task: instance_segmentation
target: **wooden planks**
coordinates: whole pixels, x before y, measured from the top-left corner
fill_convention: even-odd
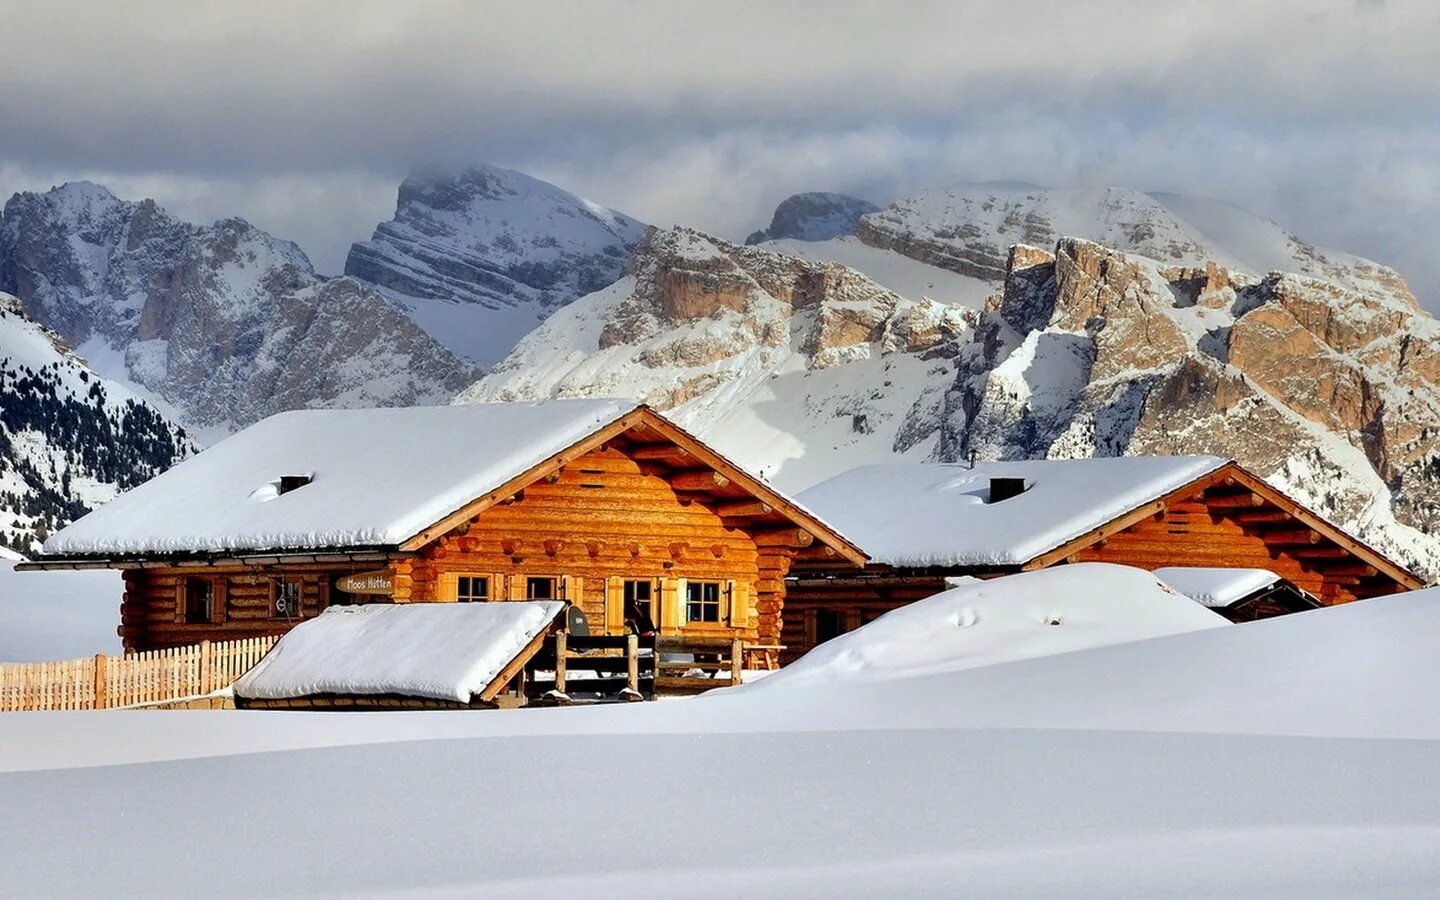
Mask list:
[[[275,642],[275,637],[259,637],[214,644],[207,643],[134,653],[115,658],[100,654],[92,658],[22,664],[0,664],[0,711],[25,711],[121,708],[161,703],[206,694],[229,686],[259,661]]]

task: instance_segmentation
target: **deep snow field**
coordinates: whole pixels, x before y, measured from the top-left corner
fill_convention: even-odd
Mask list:
[[[1092,644],[1098,632],[1086,591],[1051,592],[1028,613],[998,614],[994,596],[968,584],[856,631],[827,654],[749,686],[685,700],[607,707],[450,713],[118,712],[6,714],[0,726],[0,896],[533,896],[569,890],[588,896],[1426,896],[1440,886],[1440,627],[1433,612],[1439,589],[1240,625],[1216,624],[1175,606],[1156,636],[1068,652],[1047,630],[1076,623]],[[917,667],[895,649],[926,611],[958,664],[933,656]],[[1032,658],[997,663],[996,627],[1014,635]],[[1050,571],[1014,579],[1037,597]],[[973,646],[945,629],[977,635]]]

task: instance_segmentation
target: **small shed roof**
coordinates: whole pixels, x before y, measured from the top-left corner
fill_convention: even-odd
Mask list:
[[[1210,608],[1224,608],[1249,597],[1281,580],[1279,576],[1269,570],[1250,568],[1164,567],[1153,571],[1156,577],[1181,593]]]
[[[393,546],[635,409],[633,402],[617,400],[559,400],[546,402],[349,410],[303,410],[277,414],[247,428],[95,510],[48,538],[42,556],[89,556]],[[282,477],[309,476],[310,483],[280,494]]]
[[[234,685],[235,695],[246,699],[269,700],[331,695],[397,695],[469,703],[473,697],[484,697],[510,664],[531,647],[565,608],[562,601],[521,601],[497,603],[364,605],[330,607],[319,616],[301,623],[284,635],[267,655]]]
[[[1228,461],[1212,456],[1176,456],[1172,457],[1127,457],[982,462],[975,465],[902,463],[864,466],[844,472],[799,494],[800,501],[857,543],[874,562],[903,567],[1019,566],[1221,468]],[[990,503],[993,478],[1023,478],[1024,492]]]

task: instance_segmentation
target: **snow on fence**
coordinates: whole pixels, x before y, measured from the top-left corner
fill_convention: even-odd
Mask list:
[[[268,636],[132,653],[113,658],[102,654],[86,659],[16,664],[0,664],[0,712],[121,708],[168,702],[206,695],[229,686],[266,654],[279,637]]]

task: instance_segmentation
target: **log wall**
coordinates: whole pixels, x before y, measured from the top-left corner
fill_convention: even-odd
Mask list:
[[[784,522],[720,515],[720,508],[734,504],[737,497],[677,489],[672,481],[685,474],[634,456],[633,445],[602,448],[575,459],[556,474],[483,511],[409,557],[393,560],[394,602],[427,602],[444,600],[443,576],[460,573],[490,577],[492,598],[523,599],[525,576],[552,576],[562,580],[596,632],[616,632],[623,626],[614,609],[607,610],[607,584],[613,593],[616,579],[654,579],[661,587],[659,601],[677,613],[684,604],[679,588],[683,579],[735,582],[731,602],[745,604],[744,622],[675,626],[666,633],[734,634],[763,644],[780,642],[786,573],[797,548],[764,538]],[[271,615],[271,583],[279,576],[302,579],[303,618],[316,616],[330,600],[330,584],[336,576],[379,568],[377,563],[126,569],[120,633],[128,650],[147,650],[199,642],[281,634],[299,621]],[[177,587],[187,578],[212,578],[224,595],[224,614],[208,624],[185,623]]]

